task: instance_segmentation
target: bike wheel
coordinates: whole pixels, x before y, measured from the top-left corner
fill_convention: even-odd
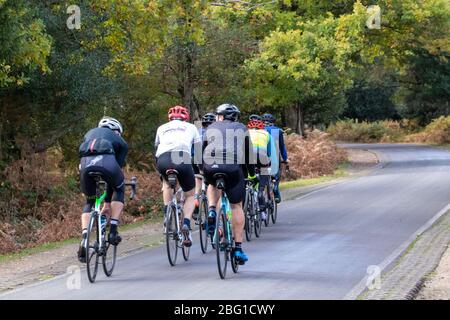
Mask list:
[[[176,208],[172,205],[168,205],[166,213],[166,243],[168,259],[171,266],[175,266],[177,258],[178,247],[179,245],[179,240],[178,229],[176,221]]]
[[[88,228],[86,243],[86,256],[87,272],[88,278],[91,283],[94,283],[97,275],[99,260],[99,237],[98,216],[98,212],[92,212]]]
[[[264,221],[265,228],[266,227],[268,227],[270,223],[271,207],[271,203],[270,186],[267,186],[265,193],[266,209],[266,218]]]
[[[253,207],[251,196],[249,192],[246,193],[244,216],[245,214],[245,226],[244,226],[246,238],[247,241],[251,241],[253,230],[253,218],[252,205]]]
[[[205,198],[200,202],[199,215],[199,229],[200,245],[202,253],[207,253],[209,237],[207,225],[208,217],[208,206],[207,199]]]
[[[112,275],[115,265],[116,261],[117,247],[116,245],[112,245],[108,242],[110,241],[105,241],[104,244],[105,246],[102,258],[103,269],[106,276],[109,277]],[[109,234],[109,230],[105,230],[105,235]]]
[[[273,201],[273,207],[271,216],[273,224],[275,224],[277,220],[277,211],[278,203],[277,205],[276,201]],[[273,197],[272,197],[273,199],[275,198]]]
[[[231,263],[232,269],[234,273],[237,273],[239,268],[239,264],[237,260],[235,259],[234,254],[235,253],[230,253],[231,257]]]
[[[258,209],[255,204],[253,207],[253,211],[254,215],[253,214],[254,223],[254,227],[255,235],[258,239],[260,237],[262,228],[262,221],[261,214],[258,210]]]
[[[214,240],[217,260],[218,271],[221,279],[224,279],[226,275],[228,256],[228,246],[226,237],[227,227],[225,216],[221,209],[221,213],[217,216],[216,223],[216,227],[214,236]]]
[[[186,262],[187,261],[189,260],[190,251],[190,247],[185,246],[182,242],[182,240],[180,240],[180,243],[182,251],[183,258]],[[179,218],[180,224],[180,231],[182,226],[183,220],[183,218],[181,214],[180,214]],[[184,240],[184,237],[181,238]]]

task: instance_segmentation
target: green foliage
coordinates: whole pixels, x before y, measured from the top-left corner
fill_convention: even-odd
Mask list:
[[[51,48],[51,39],[45,32],[45,26],[42,20],[37,17],[35,9],[27,0],[1,0],[0,6],[0,88],[11,86],[20,86],[29,81],[28,75],[35,69],[39,69],[43,72],[49,72],[49,70],[46,59],[49,56]]]

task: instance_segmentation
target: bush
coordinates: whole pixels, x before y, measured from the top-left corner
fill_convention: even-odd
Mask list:
[[[293,134],[287,135],[285,139],[290,161],[291,178],[297,179],[300,178],[310,178],[334,173],[340,163],[346,161],[347,157],[345,150],[338,148],[335,143],[329,139],[328,134],[318,131],[312,131],[305,140],[301,135]]]
[[[340,141],[369,143],[374,142],[396,142],[401,140],[404,135],[404,130],[400,122],[391,120],[378,121],[374,122],[359,122],[352,120],[341,120],[329,126],[327,131],[333,139]]]
[[[405,137],[405,142],[415,142],[424,143],[441,144],[450,143],[450,116],[446,117],[442,116],[436,119],[435,119],[428,125],[427,125],[423,131],[415,134],[411,134]]]

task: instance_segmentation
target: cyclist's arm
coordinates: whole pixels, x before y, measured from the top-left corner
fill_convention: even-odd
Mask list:
[[[116,151],[116,158],[117,162],[121,168],[123,168],[128,151],[128,144],[122,138],[119,144],[119,149],[117,153]]]
[[[248,174],[251,176],[255,176],[256,172],[256,167],[253,160],[254,158],[255,160],[255,156],[252,143],[250,137],[248,130],[247,129],[247,133],[245,137],[245,163],[247,170]]]
[[[284,162],[286,162],[288,159],[287,151],[286,146],[284,140],[284,134],[283,130],[280,129],[279,132],[279,145],[281,156]]]

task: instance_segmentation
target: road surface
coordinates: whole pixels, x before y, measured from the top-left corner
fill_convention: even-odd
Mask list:
[[[425,146],[380,144],[376,145],[347,145],[352,148],[368,148],[377,153],[384,164],[368,175],[323,188],[299,199],[282,203],[279,207],[278,224],[263,229],[262,237],[243,245],[251,260],[234,275],[229,267],[227,280],[220,280],[217,272],[215,252],[211,251],[205,255],[201,254],[196,234],[194,239],[196,243],[191,249],[191,260],[185,263],[180,254],[177,267],[169,267],[164,246],[142,251],[119,260],[112,278],[106,278],[100,271],[95,284],[88,283],[85,270],[81,270],[81,284],[79,289],[73,288],[74,277],[63,276],[1,295],[0,299],[342,299],[366,276],[368,266],[379,265],[438,212],[450,202],[450,152]]]

